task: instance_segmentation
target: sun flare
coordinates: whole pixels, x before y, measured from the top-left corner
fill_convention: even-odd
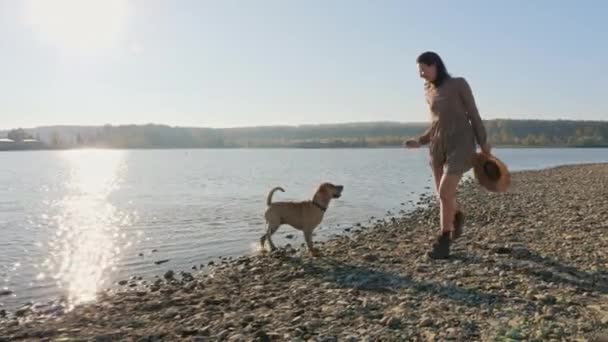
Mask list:
[[[111,270],[119,260],[123,249],[129,247],[129,241],[125,241],[125,235],[120,228],[130,224],[130,216],[116,208],[109,200],[109,195],[119,188],[123,174],[126,170],[124,151],[83,150],[79,151],[65,151],[61,155],[70,167],[70,173],[66,183],[67,195],[55,204],[60,210],[54,218],[58,228],[55,240],[51,244],[51,258],[46,271],[56,279],[59,286],[66,289],[69,307],[94,300],[99,290],[106,286],[111,276]]]
[[[124,28],[127,10],[126,0],[28,0],[26,9],[27,21],[36,33],[46,42],[57,48],[81,51],[95,51],[113,46],[119,38]]]

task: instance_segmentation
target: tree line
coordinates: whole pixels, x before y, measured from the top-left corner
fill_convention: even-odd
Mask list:
[[[346,147],[351,148],[400,146],[406,138],[418,136],[427,128],[428,124],[416,124],[385,122],[344,124],[288,126],[277,126],[221,129],[180,127],[153,124],[89,127],[80,129],[74,126],[26,130],[20,129],[8,131],[7,137],[21,139],[35,137],[42,140],[49,148],[77,148],[88,147],[111,148],[303,148]],[[532,120],[500,120],[485,121],[489,140],[493,145],[505,146],[608,147],[608,121]]]

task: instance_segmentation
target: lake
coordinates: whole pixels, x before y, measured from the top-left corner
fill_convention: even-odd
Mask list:
[[[321,182],[327,181],[346,186],[342,198],[332,202],[315,239],[317,241],[342,233],[356,223],[406,212],[413,208],[421,194],[431,192],[432,181],[426,150],[382,149],[275,149],[263,150],[240,150],[91,150],[16,152],[0,152],[0,290],[7,289],[13,293],[0,296],[0,307],[11,309],[26,302],[45,302],[61,296],[76,304],[94,300],[97,292],[133,275],[148,279],[169,269],[189,271],[193,267],[218,258],[255,253],[265,228],[263,217],[267,192],[275,186],[284,186],[285,193],[276,192],[274,200],[308,200]],[[565,164],[608,162],[608,149],[496,149],[495,153],[513,170],[545,168]],[[281,227],[274,240],[277,245],[303,243],[302,234],[289,227]],[[154,262],[168,260],[158,265]]]

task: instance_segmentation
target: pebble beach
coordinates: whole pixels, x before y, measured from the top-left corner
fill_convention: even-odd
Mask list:
[[[464,235],[452,246],[452,256],[447,260],[431,260],[425,255],[439,229],[439,215],[436,198],[423,195],[416,210],[399,217],[381,220],[372,225],[354,224],[349,233],[317,244],[322,254],[319,258],[309,257],[304,247],[287,245],[272,253],[261,253],[213,263],[200,270],[169,271],[150,284],[135,278],[123,282],[121,289],[101,292],[97,301],[68,310],[59,310],[49,305],[26,305],[15,312],[0,311],[0,341],[389,341],[601,341],[608,335],[608,164],[589,164],[514,173],[510,190],[503,194],[488,193],[473,180],[464,180],[457,195],[466,218]]]

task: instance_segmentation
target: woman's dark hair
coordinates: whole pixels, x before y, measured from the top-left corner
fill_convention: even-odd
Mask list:
[[[431,83],[435,86],[440,86],[443,82],[451,77],[446,68],[441,58],[437,53],[428,51],[429,52],[425,52],[418,56],[417,61],[418,64],[424,64],[429,66],[434,65],[437,71],[436,79]]]

